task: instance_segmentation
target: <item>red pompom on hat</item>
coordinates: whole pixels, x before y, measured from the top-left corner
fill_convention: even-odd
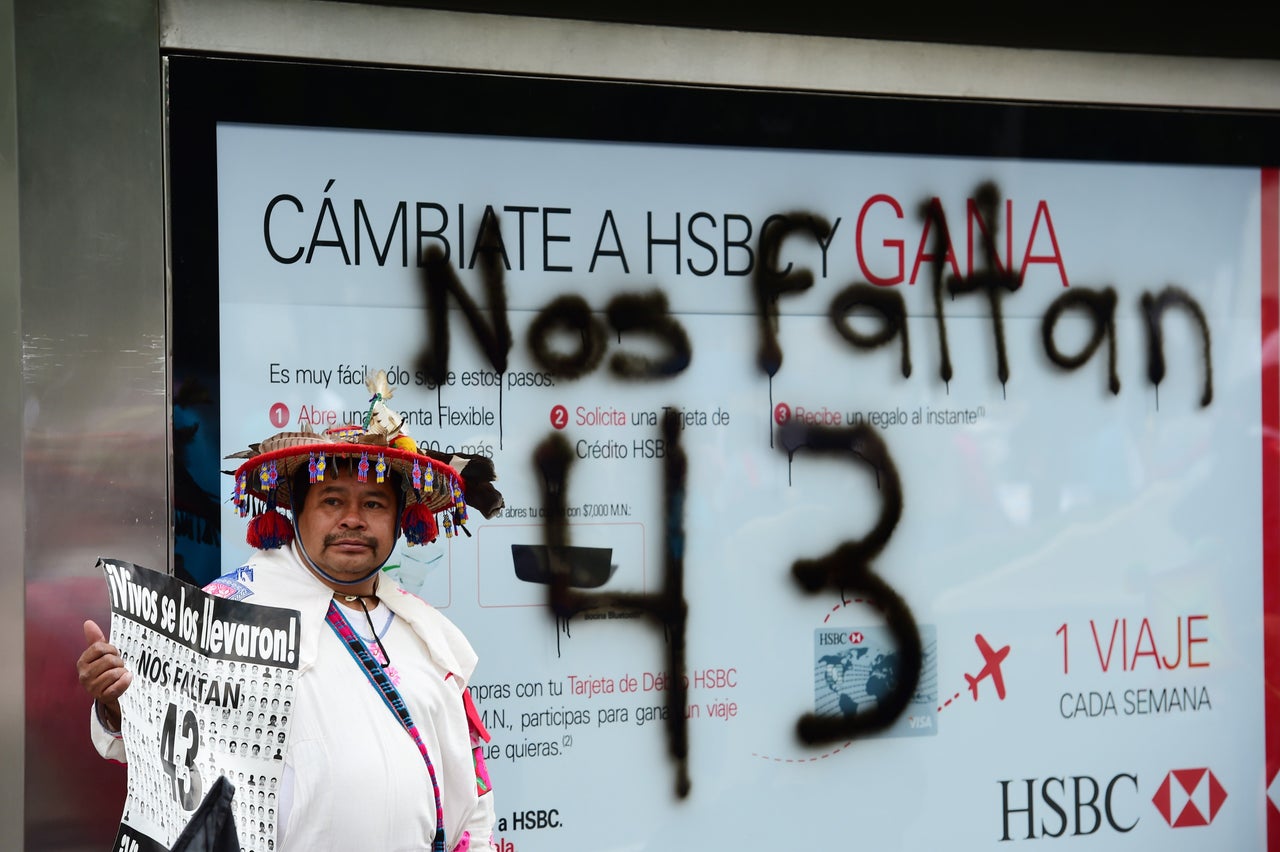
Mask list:
[[[406,507],[402,523],[402,531],[408,543],[413,544],[424,544],[432,542],[438,537],[439,529],[433,513],[427,510],[419,503]]]
[[[247,542],[256,549],[274,549],[290,544],[294,537],[293,527],[289,519],[279,510],[272,508],[253,518],[249,523],[246,535]]]

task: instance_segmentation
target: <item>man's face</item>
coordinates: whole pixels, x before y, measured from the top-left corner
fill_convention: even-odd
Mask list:
[[[313,483],[308,490],[298,524],[300,541],[310,558],[323,570],[339,580],[357,580],[385,561],[394,545],[397,502],[390,480],[380,484],[373,480],[361,483],[348,471],[331,471],[322,482]]]

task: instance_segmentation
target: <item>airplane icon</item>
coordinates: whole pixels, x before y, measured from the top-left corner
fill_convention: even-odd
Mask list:
[[[991,677],[999,700],[1004,700],[1006,693],[1000,666],[1008,655],[1011,647],[1007,645],[997,651],[993,651],[991,647],[981,634],[975,634],[975,641],[984,659],[984,666],[976,677],[967,673],[964,676],[976,702],[978,695],[978,683],[986,677]]]

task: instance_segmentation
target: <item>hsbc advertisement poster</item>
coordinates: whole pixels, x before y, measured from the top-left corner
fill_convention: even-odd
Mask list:
[[[1010,160],[480,136],[220,123],[216,129],[220,439],[224,457],[278,430],[341,425],[367,409],[366,376],[385,369],[408,432],[426,449],[492,456],[507,507],[489,521],[473,511],[466,534],[396,551],[389,571],[460,626],[481,655],[471,692],[489,730],[499,849],[538,852],[855,846],[881,850],[996,849],[1063,837],[1098,850],[1267,849],[1276,763],[1266,696],[1278,611],[1265,514],[1276,485],[1277,173],[1245,168]],[[564,461],[561,553],[575,594],[614,595],[565,619],[551,612],[547,503],[535,453],[551,437]],[[683,630],[618,601],[663,592],[678,562]],[[243,521],[223,502],[222,570],[244,561]],[[852,558],[875,580],[851,589],[810,569]],[[900,708],[879,730],[841,736],[843,721]],[[687,733],[687,762],[672,758],[672,730]],[[685,671],[670,671],[671,642],[681,641]],[[446,298],[432,311],[432,275]]]

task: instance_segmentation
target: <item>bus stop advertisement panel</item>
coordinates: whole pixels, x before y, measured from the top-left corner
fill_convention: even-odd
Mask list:
[[[213,74],[197,62],[173,72],[175,429],[198,424],[178,456],[198,495],[178,551],[196,581],[239,566],[248,553],[217,460],[275,429],[329,428],[364,413],[367,377],[384,370],[410,434],[427,449],[493,457],[506,509],[428,547],[400,547],[390,572],[464,628],[482,658],[471,693],[493,736],[487,755],[498,798],[498,847],[522,852],[859,844],[878,849],[994,848],[1029,839],[1088,835],[1097,849],[1263,848],[1277,836],[1267,788],[1277,773],[1274,692],[1276,409],[1277,172],[1243,162],[1086,156],[1030,143],[1031,153],[846,143],[794,129],[784,145],[760,130],[729,139],[697,128],[662,134],[642,121],[591,130],[541,119],[503,131],[300,107],[285,117],[206,101],[184,113],[184,80]],[[567,584],[572,612],[550,606],[555,576]],[[197,248],[189,222],[214,223],[216,238]],[[412,85],[448,97],[448,83],[410,74]]]

